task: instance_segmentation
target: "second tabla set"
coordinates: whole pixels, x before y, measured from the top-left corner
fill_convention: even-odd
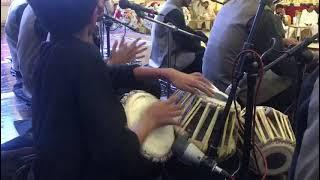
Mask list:
[[[179,127],[167,126],[156,129],[147,137],[141,148],[142,154],[148,159],[154,162],[160,163],[164,163],[171,157],[172,153],[171,148],[174,142],[176,135],[182,135],[188,138],[188,141],[196,145],[203,153],[219,162],[225,161],[237,152],[241,153],[241,146],[243,143],[243,133],[245,109],[242,110],[238,103],[232,105],[227,118],[220,135],[219,144],[217,145],[212,144],[212,138],[217,135],[217,131],[216,122],[221,118],[228,96],[224,93],[220,91],[212,85],[214,92],[214,97],[209,97],[200,92],[196,94],[185,92],[177,89],[173,94],[180,100],[176,103],[183,105],[183,113]],[[257,156],[257,166],[255,163],[252,151],[250,161],[251,169],[257,174],[261,174],[264,169],[264,158],[268,163],[268,175],[276,175],[284,172],[288,170],[295,145],[295,137],[290,124],[288,117],[282,113],[270,107],[257,107],[253,137],[255,141],[256,146],[262,154]],[[132,126],[139,121],[144,110],[154,102],[160,100],[147,92],[135,90],[125,95],[121,101],[124,107],[128,121],[128,127]]]

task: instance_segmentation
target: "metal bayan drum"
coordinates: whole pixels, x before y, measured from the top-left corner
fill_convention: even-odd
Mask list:
[[[227,99],[227,95],[223,93],[213,86],[215,94],[213,98],[209,97],[204,94],[199,92],[198,95],[178,90],[174,94],[180,98],[179,102],[183,107],[183,114],[180,127],[176,127],[175,129],[178,134],[189,137],[189,141],[193,143],[207,155],[216,158],[217,161],[221,161],[226,159],[231,156],[236,152],[237,128],[238,125],[236,119],[236,110],[234,105],[232,105],[226,122],[224,124],[220,142],[216,147],[211,143],[212,139],[216,134],[217,130],[215,124],[220,119],[224,109]],[[240,118],[241,107],[237,103],[237,110]]]
[[[287,172],[290,166],[296,142],[295,136],[288,118],[286,115],[270,107],[258,106],[256,110],[255,125],[253,136],[255,143],[261,151],[264,157],[263,159],[258,150],[256,150],[257,163],[258,165],[256,166],[253,154],[253,152],[251,152],[250,168],[254,170],[255,173],[259,174],[263,174],[265,170],[264,162],[264,158],[267,162],[267,175],[275,175]],[[239,136],[240,144],[243,144],[244,120],[241,120],[239,128]],[[245,108],[242,112],[243,117],[245,114]]]
[[[148,159],[154,162],[163,162],[167,160],[171,156],[172,152],[171,151],[171,147],[174,141],[174,131],[173,126],[168,125],[155,130],[147,137],[142,145],[141,149],[142,154]],[[146,109],[153,103],[159,101],[156,97],[150,94],[143,91],[138,90],[134,90],[124,96],[121,100],[121,102],[124,107],[126,113],[127,119],[128,127],[132,127],[141,120],[142,115]]]

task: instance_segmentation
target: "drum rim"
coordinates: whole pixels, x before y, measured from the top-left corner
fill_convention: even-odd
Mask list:
[[[147,159],[152,161],[153,162],[164,162],[168,160],[172,155],[172,151],[171,148],[174,141],[175,137],[174,131],[174,127],[172,125],[169,131],[168,129],[168,134],[170,130],[170,134],[172,131],[173,137],[173,141],[171,142],[170,143],[170,147],[168,151],[161,156],[163,157],[154,157],[153,154],[146,152],[148,151],[143,148],[145,143],[141,144],[141,154]],[[155,96],[145,91],[141,90],[133,90],[129,92],[124,94],[121,99],[120,102],[121,102],[123,106],[125,111],[127,111],[127,108],[126,108],[129,103],[128,99],[131,97],[135,96],[139,96],[137,98],[140,96],[145,96],[157,99]],[[169,126],[164,126],[164,128],[167,128]],[[128,116],[126,113],[126,117]],[[127,125],[128,127],[128,123],[127,121]],[[146,138],[147,139],[149,136]],[[127,120],[128,122],[128,119]]]
[[[197,102],[201,103],[201,106],[208,106],[211,108],[218,108],[222,111],[226,105],[226,101],[221,100],[217,98],[213,97],[206,96],[204,93],[199,93],[197,94],[188,92],[178,89],[174,92],[177,94],[181,97],[186,97],[180,99],[184,99],[184,103],[189,102],[190,98],[193,102]],[[231,150],[225,153],[224,154],[223,152],[221,156],[218,156],[218,151],[217,154],[217,161],[220,162],[228,159],[233,156],[237,151],[238,122],[235,119],[235,125],[234,130],[233,141],[234,145],[230,148]],[[178,128],[180,127],[175,126],[174,131],[175,129],[175,133],[182,134],[183,134],[187,133],[189,141],[192,141],[192,134],[185,130],[181,131],[182,129]],[[236,106],[238,110],[238,112],[236,109],[233,103],[230,109],[230,113],[237,113],[237,111],[240,117],[241,107],[240,105],[237,101]],[[224,93],[220,91],[214,90],[217,94],[218,93],[227,98],[228,96]],[[223,148],[220,144],[217,148],[219,149]],[[204,153],[207,154],[207,151],[201,150]],[[201,149],[201,147],[197,147],[199,148]],[[182,102],[181,100],[180,103]]]
[[[195,98],[200,99],[201,99],[201,103],[206,103],[210,105],[210,107],[220,107],[222,110],[225,107],[227,102],[219,99],[213,98],[215,97],[210,97],[202,93],[195,94],[178,89],[174,92],[176,93],[180,91],[184,92],[185,93],[191,94],[191,96],[195,96]],[[236,110],[234,104],[232,103],[230,110],[231,112],[235,112]],[[236,105],[238,109],[240,115],[241,110],[242,112],[240,104],[237,102],[236,101]],[[227,95],[220,91],[217,93],[224,95],[222,96],[227,96]]]
[[[270,155],[275,153],[279,153],[285,156],[286,158],[286,160],[284,164],[279,168],[275,169],[271,169],[268,167],[267,171],[267,175],[275,175],[283,173],[287,171],[290,167],[292,161],[292,157],[294,152],[294,148],[296,148],[290,144],[290,143],[278,141],[277,143],[273,142],[270,143],[261,148],[261,150],[265,158],[266,158]],[[259,169],[260,169],[260,173],[264,171],[264,163],[262,158],[259,154],[257,157]],[[260,174],[254,165],[255,168],[252,169],[258,174]],[[251,156],[253,159],[253,155],[251,150]],[[278,151],[273,151],[275,149]]]
[[[265,143],[260,142],[256,144],[261,150],[265,158],[266,158],[272,154],[277,153],[283,154],[286,158],[286,160],[282,165],[282,166],[276,169],[270,169],[268,166],[267,175],[275,175],[283,173],[287,171],[290,167],[294,150],[296,144],[295,140],[288,139],[290,138],[283,139],[283,137],[274,137],[274,139],[270,139],[270,138],[271,137],[267,138]],[[257,152],[258,166],[257,168],[256,165],[255,166],[252,150],[250,154],[251,158],[251,169],[257,174],[259,174],[264,171],[264,163],[262,157]],[[276,109],[272,107],[266,106],[257,106],[255,111],[263,111],[263,112],[267,117],[269,113],[268,110],[272,110],[278,117],[282,115],[286,117],[286,121],[290,122],[290,121],[287,115]],[[241,112],[242,117],[245,113],[245,107]],[[242,118],[240,122],[240,123],[244,123],[244,119]],[[256,136],[255,135],[254,139],[255,137],[256,143],[258,140]],[[243,144],[240,141],[239,145]],[[260,171],[257,170],[259,169]]]

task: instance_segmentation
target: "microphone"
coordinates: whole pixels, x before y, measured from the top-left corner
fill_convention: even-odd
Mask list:
[[[273,4],[277,4],[281,2],[283,0],[274,0],[273,3]]]
[[[229,173],[218,166],[216,161],[207,157],[199,148],[192,143],[188,142],[187,138],[183,136],[178,135],[175,140],[172,146],[172,150],[175,155],[180,158],[183,162],[190,163],[196,166],[201,166],[208,169],[212,172],[219,174],[227,178],[231,178],[232,177]]]
[[[227,3],[228,1],[223,2],[215,0],[210,0],[213,2],[223,5]]]
[[[120,0],[119,3],[119,5],[121,9],[125,9],[129,8],[137,12],[144,12],[149,14],[158,15],[158,12],[152,9],[147,8],[142,6],[135,3],[132,3],[127,0]]]

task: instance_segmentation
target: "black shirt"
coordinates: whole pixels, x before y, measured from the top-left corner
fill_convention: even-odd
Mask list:
[[[201,41],[199,40],[184,34],[180,32],[174,32],[173,34],[173,38],[176,43],[177,41],[177,43],[181,49],[190,51],[195,52],[203,51],[204,49],[205,48],[201,46]],[[167,23],[169,22],[173,24],[178,28],[185,31],[201,36],[207,39],[207,37],[203,34],[198,34],[200,33],[194,31],[193,29],[186,25],[185,21],[184,16],[179,10],[175,9],[174,9],[165,16],[165,18],[164,22]]]
[[[103,61],[96,46],[85,43],[75,38],[63,38],[66,40],[55,40],[42,46],[40,58],[36,66],[33,78],[34,84],[32,103],[33,127],[35,143],[38,158],[35,164],[36,180],[77,180],[86,179],[90,180],[123,179],[134,177],[146,179],[145,166],[146,162],[140,154],[140,147],[137,135],[126,128],[126,116],[118,97],[114,95],[115,90],[120,87],[124,88],[132,86],[136,82],[133,72],[133,66],[116,66],[108,67]]]
[[[283,43],[284,34],[282,24],[280,20],[273,12],[270,8],[266,8],[264,12],[258,29],[256,35],[254,39],[255,44],[254,48],[256,49],[259,54],[262,54],[268,50],[271,46],[271,38],[277,39],[274,47],[274,51],[267,56],[263,61],[265,65],[270,63],[280,57],[286,49]],[[270,69],[274,72],[280,76],[287,76],[293,78],[295,78],[297,74],[296,64],[293,58],[288,58],[279,62]]]
[[[291,167],[289,171],[289,178],[287,179],[294,180],[295,171],[302,144],[303,138],[304,138],[304,134],[308,126],[308,116],[310,116],[309,111],[312,92],[314,88],[314,85],[316,81],[319,76],[319,65],[304,81],[302,85],[300,94],[299,95],[297,110],[295,113],[295,117],[294,121],[295,125],[294,129],[296,140],[296,145],[294,153],[292,159]]]

